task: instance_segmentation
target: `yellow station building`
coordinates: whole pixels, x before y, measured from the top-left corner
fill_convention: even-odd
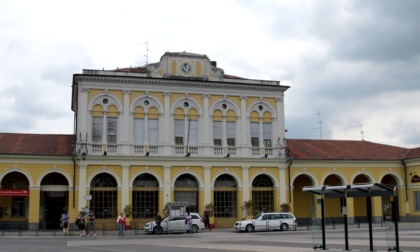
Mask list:
[[[325,185],[331,186],[363,183],[382,183],[398,187],[400,220],[420,221],[420,148],[410,149],[362,141],[286,139],[284,109],[285,93],[289,87],[281,85],[279,81],[247,79],[227,74],[205,55],[184,52],[178,53],[166,52],[159,62],[142,67],[107,70],[84,70],[73,75],[71,108],[74,112],[75,124],[73,135],[0,133],[0,223],[19,222],[33,224],[58,222],[63,208],[67,208],[72,218],[84,208],[93,209],[99,223],[114,222],[120,212],[129,205],[132,210],[131,222],[141,224],[153,218],[158,211],[162,214],[166,204],[185,203],[190,211],[202,213],[209,206],[213,207],[213,221],[216,227],[232,227],[235,221],[263,211],[281,211],[283,204],[289,205],[301,224],[313,218],[313,209],[317,209],[317,199],[302,191],[302,187]],[[352,198],[347,201],[349,221],[366,218],[366,199]],[[389,215],[388,205],[392,198],[381,197],[373,199],[373,216],[377,222]],[[326,217],[340,219],[342,215],[339,199],[326,200]]]

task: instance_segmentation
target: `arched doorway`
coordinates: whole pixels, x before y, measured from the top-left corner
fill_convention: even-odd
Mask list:
[[[387,220],[392,220],[392,215],[391,200],[393,200],[393,196],[382,196],[382,204],[383,214],[382,212],[383,220],[389,219]],[[382,178],[381,183],[384,184],[388,185],[392,187],[397,186],[397,181],[395,177],[391,174],[387,174]]]
[[[199,193],[198,183],[196,179],[196,178],[189,174],[183,174],[177,178],[175,182],[174,195],[174,202],[177,203],[183,203],[187,204],[186,212],[187,211],[194,212],[198,213],[199,209],[198,208],[199,204],[198,191]]]
[[[264,174],[260,174],[254,179],[252,183],[252,207],[253,215],[263,212],[274,212],[274,184],[271,178]]]
[[[362,197],[354,197],[353,199],[354,219],[356,223],[361,222],[367,222],[367,211],[366,198]],[[353,183],[354,184],[365,184],[371,182],[367,176],[363,174],[359,174],[354,178]]]
[[[221,228],[232,227],[237,219],[237,211],[238,213],[237,204],[237,183],[231,175],[227,174],[223,174],[216,178],[214,185],[214,190],[213,194],[214,204],[214,208],[215,226]]]
[[[310,177],[306,175],[302,174],[302,175],[297,176],[293,182],[293,208],[292,210],[294,214],[299,220],[299,222],[304,223],[310,223],[311,218],[314,210],[315,204],[314,195],[302,191],[302,188],[306,186],[312,186],[314,185]]]
[[[326,220],[333,221],[337,221],[337,220],[342,218],[341,209],[341,205],[340,198],[330,198],[325,200],[325,208],[324,206],[325,212],[325,216]],[[342,185],[342,180],[337,175],[333,174],[327,177],[324,182],[324,185],[333,186],[337,186]]]
[[[1,189],[0,206],[2,209],[2,222],[26,222],[29,217],[29,181],[25,175],[19,172],[11,172],[3,177],[1,184]]]
[[[95,220],[106,219],[116,219],[118,215],[118,211],[117,204],[118,200],[117,187],[117,183],[115,179],[112,175],[105,173],[100,173],[93,178],[90,185],[91,186],[90,191],[92,198],[90,201],[90,209],[92,209],[95,214]]]
[[[132,202],[133,218],[142,218],[147,219],[153,218],[159,211],[159,185],[158,181],[154,175],[147,173],[143,173],[135,178],[133,183]]]
[[[40,206],[40,212],[41,218],[45,223],[46,228],[60,228],[60,219],[63,212],[64,208],[68,208],[68,196],[69,198],[68,190],[69,184],[66,178],[61,173],[53,172],[48,174],[42,179],[41,183]]]

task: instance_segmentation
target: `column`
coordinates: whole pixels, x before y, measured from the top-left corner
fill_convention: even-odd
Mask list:
[[[279,178],[280,184],[279,188],[280,192],[280,204],[285,203],[287,203],[287,193],[288,189],[286,181],[286,172],[284,167],[279,167]]]
[[[171,202],[171,186],[170,182],[171,178],[170,166],[164,166],[164,176],[163,180],[164,180],[163,184],[164,200],[164,204],[165,206],[167,202]]]
[[[275,127],[279,130],[273,134],[275,134],[274,137],[280,137],[282,140],[285,136],[285,127],[284,108],[284,101],[283,103],[284,98],[284,94],[282,92],[282,97],[280,97],[276,99],[277,105],[277,127]]]
[[[77,202],[78,202],[77,208],[78,210],[77,212],[87,205],[86,202],[85,198],[86,192],[86,183],[87,185],[86,170],[87,168],[85,162],[80,162],[79,167],[79,179],[78,186],[79,190],[78,194],[78,198]]]
[[[212,188],[211,181],[211,175],[210,170],[211,172],[211,166],[204,166],[204,207],[207,203],[208,205],[211,201],[211,186]]]
[[[173,129],[171,126],[171,120],[170,113],[171,115],[170,106],[170,99],[171,93],[167,92],[165,92],[164,94],[163,92],[164,98],[164,102],[163,121],[161,129],[160,127],[161,136],[163,136],[161,140],[160,140],[163,146],[163,155],[168,156],[171,154],[171,138],[170,140],[171,134],[171,129]]]
[[[124,208],[127,204],[128,206],[130,201],[129,198],[129,170],[130,164],[128,163],[122,163],[122,182],[121,189],[122,193],[121,194],[121,209],[125,209]]]
[[[29,213],[28,219],[29,225],[39,223],[40,211],[40,187],[38,186],[29,186],[29,202],[28,215]]]
[[[122,126],[118,128],[118,132],[121,137],[122,149],[121,151],[123,155],[129,155],[130,153],[130,142],[131,144],[133,138],[132,136],[132,132],[130,122],[131,124],[130,115],[130,93],[132,92],[125,90],[127,91],[123,91],[124,99],[123,103],[122,120],[120,120]]]
[[[240,145],[241,151],[240,156],[243,157],[247,157],[250,155],[250,151],[248,143],[249,139],[248,134],[248,128],[249,124],[247,118],[247,110],[246,101],[247,97],[241,95],[240,100],[241,98],[240,125]]]
[[[88,118],[88,95],[89,89],[83,88],[82,88],[79,93],[80,97],[78,101],[79,102],[78,111],[78,119],[77,123],[78,123],[77,127],[79,130],[79,132],[82,138],[78,140],[80,141],[83,139],[85,141],[88,139],[84,139],[87,137],[89,129]]]
[[[249,166],[244,166],[242,167],[242,171],[243,189],[243,201],[247,201],[250,200],[250,188],[251,190],[249,183]],[[241,202],[241,206],[243,203],[244,202]]]

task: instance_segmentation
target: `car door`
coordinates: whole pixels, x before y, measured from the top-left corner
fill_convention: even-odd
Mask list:
[[[268,223],[270,216],[270,214],[263,214],[263,215],[258,218],[259,219],[254,220],[254,230],[259,231],[264,231],[268,229]]]
[[[269,221],[269,229],[272,230],[280,230],[281,222],[281,214],[271,214]]]

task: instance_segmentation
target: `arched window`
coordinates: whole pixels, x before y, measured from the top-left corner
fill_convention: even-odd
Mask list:
[[[221,174],[216,180],[214,184],[214,217],[237,217],[237,183],[231,175],[225,174]]]
[[[253,180],[252,187],[252,205],[253,215],[263,212],[270,212],[274,211],[274,185],[272,180],[266,175],[259,175]]]
[[[158,181],[152,174],[145,173],[136,177],[133,183],[132,203],[133,209],[133,218],[151,218],[155,216],[159,211],[159,186]]]
[[[188,174],[184,174],[180,176],[179,176],[175,182],[174,196],[175,202],[188,204],[187,205],[187,209],[185,210],[192,212],[198,212],[199,201],[198,194],[198,183],[196,179],[192,175]]]
[[[96,218],[100,219],[111,218],[116,218],[118,215],[118,211],[117,204],[118,200],[117,195],[117,183],[114,177],[106,173],[102,173],[95,176],[92,180],[90,185],[91,187],[90,192],[92,196],[92,200],[90,202],[90,208],[95,212]]]

